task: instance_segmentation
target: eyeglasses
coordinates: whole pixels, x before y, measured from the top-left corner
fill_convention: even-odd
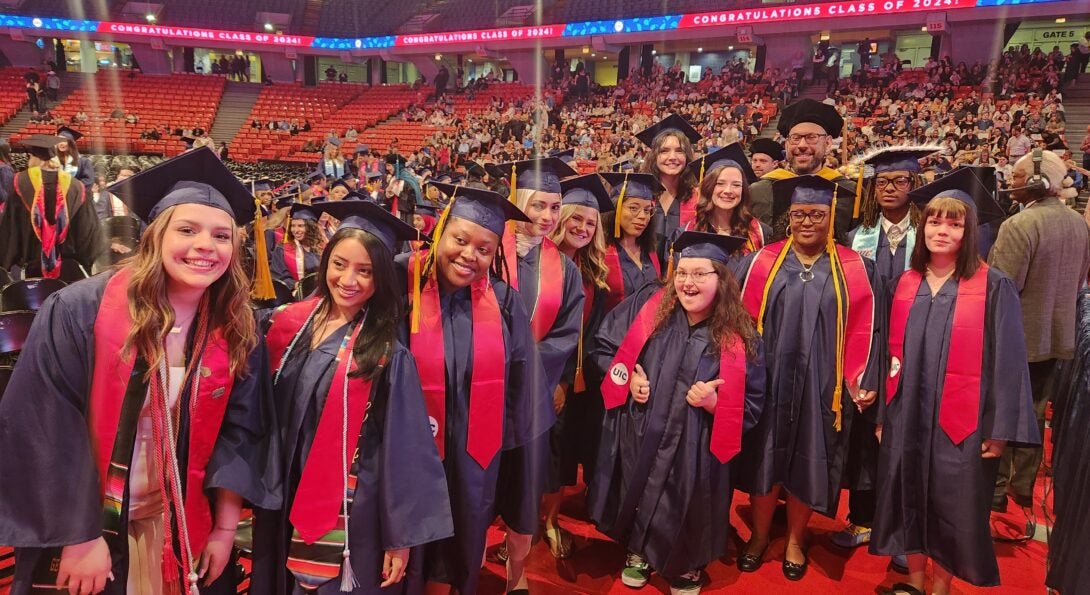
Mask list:
[[[691,272],[679,270],[675,272],[675,280],[684,283],[691,280],[696,284],[702,284],[709,276],[719,274],[715,271],[697,271]]]
[[[906,176],[897,176],[899,177],[889,178],[878,177],[875,181],[875,185],[877,189],[884,189],[892,183],[897,190],[904,190],[908,189],[911,183],[911,178]]]
[[[808,218],[813,224],[819,224],[823,222],[828,213],[821,211],[796,211],[789,211],[790,220],[794,223],[801,223]]]
[[[632,217],[637,217],[641,215],[645,215],[649,217],[653,217],[655,210],[653,206],[644,208],[640,208],[640,207],[636,205],[626,206],[625,209]]]
[[[827,134],[811,133],[806,134],[790,134],[787,138],[788,143],[796,145],[805,140],[807,144],[815,144],[818,140],[828,136]]]

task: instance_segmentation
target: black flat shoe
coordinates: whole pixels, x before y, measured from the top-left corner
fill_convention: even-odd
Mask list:
[[[907,583],[894,583],[890,589],[883,592],[883,595],[925,595],[924,592]]]
[[[797,564],[784,559],[782,566],[782,570],[784,577],[791,581],[800,581],[805,575],[808,568],[808,558],[802,564]]]
[[[758,571],[763,564],[763,558],[768,546],[764,547],[759,554],[755,554],[743,553],[739,555],[736,563],[740,571],[750,573]]]

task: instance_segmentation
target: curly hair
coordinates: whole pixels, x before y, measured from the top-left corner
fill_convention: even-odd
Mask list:
[[[878,201],[876,184],[877,176],[874,176],[864,181],[860,206],[860,211],[863,227],[872,228],[878,224],[878,217],[882,213]],[[909,212],[910,222],[913,227],[918,227],[920,219],[920,209],[913,203],[909,202]],[[915,173],[909,176],[911,180],[909,191],[914,190],[924,183],[923,177]]]
[[[700,194],[696,209],[695,230],[712,233],[716,233],[710,222],[712,215],[716,209],[713,198],[718,179],[722,172],[729,167],[740,170],[728,165],[723,165],[706,172],[703,181],[700,185]],[[731,223],[730,234],[742,237],[747,237],[754,217],[750,209],[751,195],[748,182],[743,172],[741,198],[737,207],[735,207]]]
[[[740,285],[725,264],[711,260],[712,268],[717,274],[716,298],[713,302],[713,311],[709,320],[709,329],[712,353],[718,355],[720,349],[731,336],[737,335],[743,342],[747,356],[752,357],[756,355],[758,335],[755,322],[742,305]],[[666,290],[655,317],[655,335],[664,328],[679,305],[675,285],[672,277],[666,281]]]

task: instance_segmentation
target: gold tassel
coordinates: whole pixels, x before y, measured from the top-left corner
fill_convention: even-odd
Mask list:
[[[251,297],[256,300],[269,300],[276,297],[268,261],[268,250],[264,233],[264,218],[261,213],[260,201],[255,198],[256,212],[253,226],[255,261],[255,270]]]
[[[763,323],[769,295],[773,280],[780,269],[787,255],[791,250],[793,242],[793,238],[789,236],[779,254],[771,269],[762,292],[762,298],[757,320],[757,329],[759,334],[763,332]]]
[[[509,202],[517,207],[517,170],[514,163],[512,163],[511,168],[510,181]],[[507,227],[509,233],[514,233],[515,229],[515,223],[513,220],[508,222]]]
[[[666,275],[666,280],[672,279],[674,272],[675,262],[674,258],[675,254],[672,243],[667,255],[669,260]]]
[[[577,347],[577,357],[573,385],[575,394],[585,392],[586,388],[585,380],[582,368],[583,356],[583,347],[584,329],[581,323]]]
[[[830,215],[830,221],[826,249],[830,257],[831,272],[837,307],[836,326],[836,369],[832,409],[835,415],[834,427],[838,433],[842,428],[842,409],[841,402],[843,387],[845,338],[845,305],[843,292],[841,286],[842,268],[836,248],[833,231],[835,223],[835,214],[837,199],[837,191],[834,189]]]
[[[705,167],[707,162],[707,158],[701,158],[701,165],[699,175],[699,179],[698,186],[702,185],[703,180],[705,175]]]
[[[858,173],[853,210],[853,220],[857,220],[860,216],[861,204],[861,199],[862,195],[865,170],[865,164],[860,161],[860,168]]]
[[[420,324],[421,276],[419,250],[415,259],[413,273],[414,277],[410,324],[412,334],[418,333]],[[440,217],[433,231],[433,247],[429,252],[424,269],[434,275],[434,265],[435,249],[434,244],[438,242],[442,235],[452,207],[457,195],[457,186],[450,201]]]
[[[628,173],[626,173],[619,193],[615,211],[616,213],[613,234],[614,232],[614,238],[621,238],[621,212],[628,182]]]

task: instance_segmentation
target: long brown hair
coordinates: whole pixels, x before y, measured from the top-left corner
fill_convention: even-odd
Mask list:
[[[872,228],[878,224],[878,217],[882,213],[878,201],[876,184],[877,174],[864,182],[860,207],[863,227]],[[909,201],[909,221],[912,226],[918,228],[921,220],[919,208],[913,203]],[[917,174],[909,174],[911,181],[909,191],[916,189],[923,183],[923,178]]]
[[[608,268],[604,261],[606,245],[603,216],[599,213],[597,226],[590,242],[584,247],[578,250],[575,255],[575,262],[580,271],[582,278],[593,283],[598,288],[608,291],[609,287],[607,282]],[[561,205],[559,222],[555,230],[549,236],[559,247],[565,238],[564,224],[573,216],[578,205]]]
[[[713,233],[718,233],[710,224],[711,217],[716,208],[712,198],[714,194],[719,175],[726,169],[733,166],[723,165],[706,172],[703,181],[700,185],[700,194],[696,209],[695,230]],[[739,170],[742,174],[742,187],[740,203],[734,208],[731,226],[729,233],[740,237],[748,237],[753,218],[754,218],[750,209],[751,197],[748,181],[740,168],[733,168]]]
[[[757,341],[758,337],[754,321],[742,305],[740,286],[735,277],[723,263],[712,260],[712,268],[717,274],[717,286],[712,315],[709,319],[709,331],[711,342],[712,353],[718,355],[721,347],[732,334],[740,337],[744,344],[747,356],[752,357],[756,355]],[[655,334],[664,328],[679,305],[673,278],[666,280],[666,290],[655,317]]]
[[[148,364],[148,380],[152,377],[165,354],[164,342],[175,321],[175,313],[168,300],[167,288],[168,278],[163,266],[162,242],[176,207],[169,207],[157,216],[144,232],[136,255],[120,263],[118,267],[128,267],[132,272],[127,291],[129,313],[132,321],[132,326],[123,348],[124,353],[134,349],[136,355]],[[225,273],[207,288],[205,293],[208,311],[210,329],[220,329],[228,348],[231,374],[237,378],[247,373],[247,359],[258,342],[256,325],[249,301],[251,280],[244,270],[241,257],[241,236],[238,227],[232,226],[232,258]]]
[[[926,274],[931,255],[925,241],[925,231],[927,219],[932,216],[953,219],[964,218],[963,235],[958,251],[954,275],[962,279],[969,279],[975,274],[981,264],[978,248],[978,228],[976,212],[960,200],[952,197],[942,197],[931,200],[923,211],[921,217],[921,223],[917,228],[916,244],[910,260],[910,267],[922,275]]]
[[[665,141],[669,138],[675,138],[678,142],[686,157],[686,164],[694,162],[695,154],[692,144],[686,135],[676,130],[667,130],[659,133],[653,140],[650,149],[643,161],[642,172],[654,175],[657,180],[661,180],[661,173],[657,165],[657,156],[660,152]],[[697,185],[697,178],[690,168],[684,167],[680,175],[675,200],[682,202],[688,201]]]

